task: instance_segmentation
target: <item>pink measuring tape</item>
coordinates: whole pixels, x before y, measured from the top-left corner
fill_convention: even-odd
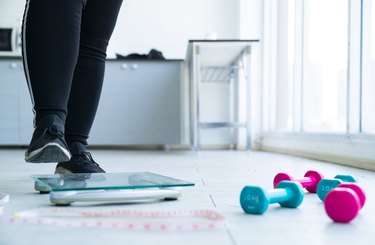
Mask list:
[[[56,208],[39,209],[17,212],[13,216],[3,217],[2,220],[8,223],[22,224],[41,225],[78,228],[103,228],[133,230],[173,231],[184,231],[216,229],[225,227],[226,221],[224,217],[215,211],[209,210],[192,210],[188,211],[184,210],[170,211],[149,211],[127,210],[123,209],[106,211],[100,210],[89,210]]]

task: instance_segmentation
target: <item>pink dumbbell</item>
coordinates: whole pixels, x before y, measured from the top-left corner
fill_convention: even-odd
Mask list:
[[[307,190],[312,193],[316,193],[317,191],[317,186],[320,180],[324,178],[322,174],[318,172],[313,170],[308,170],[305,174],[303,178],[294,179],[293,177],[285,173],[278,173],[274,178],[273,184],[275,189],[279,182],[284,181],[295,181],[300,183]]]
[[[347,223],[354,219],[357,215],[359,211],[364,205],[366,200],[366,196],[364,191],[358,184],[354,183],[343,183],[328,193],[324,201],[324,204],[326,212],[331,219],[336,222]]]

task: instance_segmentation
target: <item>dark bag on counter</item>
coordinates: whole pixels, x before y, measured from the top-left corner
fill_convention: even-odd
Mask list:
[[[142,54],[132,53],[128,55],[124,56],[119,54],[116,54],[116,58],[119,59],[128,59],[145,60],[165,60],[165,58],[161,52],[155,49],[151,49],[149,53],[147,54]]]

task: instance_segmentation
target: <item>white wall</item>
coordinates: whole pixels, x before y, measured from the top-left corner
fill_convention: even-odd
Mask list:
[[[217,33],[217,39],[260,39],[261,0],[124,0],[119,16],[117,24],[108,49],[108,57],[114,57],[116,53],[126,54],[135,52],[140,53],[147,53],[152,47],[161,50],[167,58],[185,58],[187,43],[189,39],[204,39],[206,35],[213,32]],[[21,23],[25,2],[25,0],[0,0],[0,26],[14,26]]]
[[[25,0],[0,0],[0,27],[13,27],[21,25],[23,14],[25,4]]]
[[[127,54],[132,52],[143,53],[147,53],[152,47],[162,51],[167,58],[185,58],[188,39],[204,39],[208,33],[216,32],[219,39],[234,39],[239,38],[239,0],[131,0],[124,0],[115,31],[108,50],[108,55],[111,56],[116,52]]]
[[[258,27],[256,22],[258,18],[258,4],[259,0],[124,0],[119,16],[116,28],[113,34],[108,50],[108,57],[114,57],[116,53],[126,54],[135,52],[138,53],[147,53],[152,47],[162,51],[167,58],[185,58],[188,39],[205,39],[207,34],[215,32],[218,39],[257,38]],[[25,0],[0,0],[0,26],[15,26],[21,23],[25,2]],[[252,23],[252,27],[248,29],[248,25],[240,25],[240,19],[244,22]]]
[[[263,17],[263,0],[239,0],[239,35],[240,39],[261,39],[261,27],[262,25],[261,20]]]

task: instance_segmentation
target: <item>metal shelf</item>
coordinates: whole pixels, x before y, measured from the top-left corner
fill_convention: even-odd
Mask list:
[[[191,126],[190,135],[193,148],[198,151],[201,147],[200,130],[208,129],[227,128],[231,129],[232,139],[238,140],[239,133],[237,129],[242,128],[246,128],[246,148],[250,149],[250,130],[249,93],[250,87],[249,74],[251,47],[259,41],[257,40],[213,40],[209,41],[203,40],[190,40],[188,48],[187,59],[190,79],[190,122]],[[201,122],[200,118],[201,109],[200,92],[202,83],[228,83],[229,100],[230,120],[222,122]],[[238,98],[240,94],[239,87],[239,71],[244,71],[245,76],[247,108],[246,109],[246,121],[239,120],[239,102]]]
[[[234,77],[236,70],[243,69],[243,66],[231,65],[233,66],[207,66],[201,67],[201,82],[215,82],[215,83],[219,82],[223,82],[227,83],[231,81]]]

